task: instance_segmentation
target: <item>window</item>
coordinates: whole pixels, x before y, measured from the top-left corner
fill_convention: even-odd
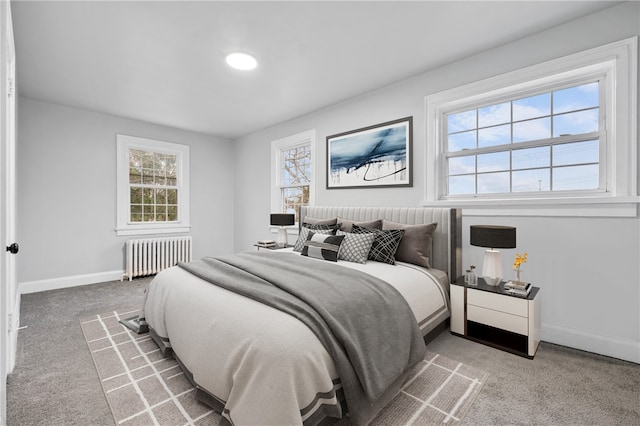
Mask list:
[[[606,141],[604,109],[600,107],[600,99],[605,98],[603,78],[556,89],[459,112],[446,113],[444,119],[445,126],[446,194],[451,197],[459,195],[549,193],[564,191],[605,191],[606,183],[600,159]]]
[[[282,203],[282,211],[286,213],[295,213],[299,211],[299,207],[303,205],[308,205],[309,199],[311,176],[311,148],[309,144],[305,144],[285,149],[280,151],[281,159],[281,182],[280,186]]]
[[[617,203],[637,203],[636,160],[637,155],[635,118],[637,113],[637,39],[633,38],[426,97],[427,129],[427,191],[425,204],[443,203],[466,206],[550,205],[554,203],[611,203],[614,197]]]
[[[178,201],[177,170],[177,155],[133,149],[129,149],[129,187],[130,191],[129,222],[133,223],[150,222],[178,222]]]
[[[309,131],[272,142],[272,192],[271,213],[294,213],[298,222],[299,206],[311,204],[313,190],[314,170],[312,162],[315,138],[315,131]]]
[[[118,221],[116,230],[118,235],[155,234],[182,232],[189,232],[189,193],[188,180],[189,150],[188,146],[117,134],[118,168]]]

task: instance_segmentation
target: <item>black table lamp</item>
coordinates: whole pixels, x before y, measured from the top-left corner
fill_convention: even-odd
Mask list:
[[[516,228],[508,226],[484,225],[470,225],[470,244],[474,246],[486,247],[490,249],[485,251],[485,255],[481,274],[487,284],[492,285],[499,285],[503,275],[500,253],[496,248],[516,248]]]
[[[287,240],[287,233],[285,227],[290,226],[295,224],[295,215],[293,214],[279,213],[281,214],[273,214],[273,212],[270,216],[270,224],[273,226],[280,226],[277,242],[278,246],[282,247],[286,247],[288,243]]]

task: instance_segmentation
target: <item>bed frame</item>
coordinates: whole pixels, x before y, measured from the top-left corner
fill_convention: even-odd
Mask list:
[[[322,219],[328,219],[338,217],[355,221],[370,221],[378,219],[385,219],[389,221],[411,225],[437,223],[438,225],[433,235],[432,250],[430,261],[433,268],[448,272],[450,282],[454,282],[461,274],[461,210],[453,208],[397,207],[338,207],[316,206],[301,206],[300,211],[300,224],[306,216]]]
[[[354,221],[369,221],[379,219],[386,219],[390,221],[407,224],[428,224],[436,222],[438,225],[433,235],[433,245],[430,259],[433,268],[447,272],[450,283],[457,279],[461,272],[461,213],[459,209],[443,208],[406,208],[394,207],[390,208],[372,207],[302,207],[300,213],[300,224],[305,217],[328,218],[340,217]],[[161,349],[164,356],[173,355],[188,378],[196,389],[196,398],[221,413],[225,405],[195,383],[190,371],[173,352],[170,344],[150,329],[151,336]],[[424,338],[427,343],[444,330],[448,328],[448,317],[428,333]],[[397,393],[403,380],[398,380],[385,392],[386,404]],[[143,318],[136,318],[136,323],[124,324],[130,327],[139,329],[147,325]],[[327,417],[322,420],[320,425],[327,425],[335,423],[338,419]],[[346,414],[347,407],[339,391],[338,397]]]
[[[299,223],[303,223],[306,216],[321,219],[329,219],[337,217],[355,221],[368,221],[383,219],[394,222],[412,225],[437,223],[438,225],[433,235],[432,248],[430,261],[433,268],[447,272],[450,284],[462,275],[461,264],[462,251],[461,246],[462,229],[461,218],[461,210],[454,208],[398,207],[341,207],[319,206],[302,206],[300,210]],[[428,343],[449,326],[449,317],[425,335],[424,340]]]

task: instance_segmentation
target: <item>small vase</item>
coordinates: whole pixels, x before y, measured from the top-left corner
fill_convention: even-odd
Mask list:
[[[521,279],[521,271],[519,267],[516,271],[516,281],[518,282],[522,282]]]

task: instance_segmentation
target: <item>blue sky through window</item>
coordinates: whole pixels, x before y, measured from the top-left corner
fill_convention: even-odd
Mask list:
[[[599,103],[599,81],[580,85],[447,115],[448,152],[454,153],[468,150],[470,155],[449,157],[449,194],[498,193],[588,189],[597,189],[599,185],[599,140],[581,141],[570,140],[565,143],[554,143],[554,138],[589,134],[599,131],[600,116]],[[539,141],[543,146],[516,149],[515,144]],[[473,150],[496,147],[498,152],[474,154]]]

